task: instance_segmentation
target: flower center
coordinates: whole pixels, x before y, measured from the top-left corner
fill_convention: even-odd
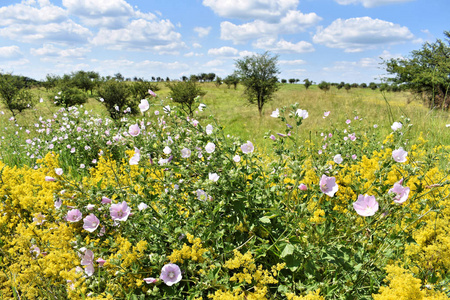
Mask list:
[[[172,279],[176,276],[175,275],[174,272],[169,272],[168,275],[169,278]]]
[[[119,217],[122,217],[123,216],[123,212],[122,209],[120,209],[117,214],[118,214]]]

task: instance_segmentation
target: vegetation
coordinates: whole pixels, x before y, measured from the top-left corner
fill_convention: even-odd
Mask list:
[[[109,114],[112,119],[117,120],[124,116],[128,112],[133,114],[137,112],[137,102],[130,99],[131,92],[126,83],[112,79],[103,83],[98,90],[99,101],[103,102]]]
[[[35,99],[31,93],[27,88],[27,81],[22,77],[9,74],[0,74],[0,98],[6,107],[12,114],[15,120],[16,114],[16,110],[19,114],[25,109],[33,107],[35,103]]]
[[[204,92],[196,81],[188,80],[190,81],[185,81],[168,83],[167,86],[170,90],[169,97],[176,103],[180,104],[182,110],[186,112],[190,116],[192,116],[196,106],[195,107],[197,97],[202,97],[207,93]]]
[[[388,73],[395,75],[395,77],[388,80],[399,85],[403,85],[414,93],[418,97],[422,98],[430,108],[440,108],[448,110],[450,102],[449,92],[450,90],[450,32],[443,32],[447,38],[445,42],[439,39],[433,43],[425,43],[420,50],[415,50],[411,52],[411,57],[407,58],[391,59],[385,62]]]

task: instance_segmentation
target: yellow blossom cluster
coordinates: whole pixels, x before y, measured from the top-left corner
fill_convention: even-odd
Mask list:
[[[287,299],[290,300],[324,300],[326,299],[322,296],[320,296],[320,289],[319,289],[314,292],[310,292],[305,296],[297,296],[293,293],[290,293],[286,294]]]
[[[186,260],[190,260],[195,261],[200,263],[204,261],[203,254],[209,251],[202,247],[202,243],[200,238],[196,238],[191,234],[187,232],[186,236],[191,246],[189,246],[184,243],[182,249],[178,250],[173,250],[172,254],[167,258],[173,263],[182,263]]]

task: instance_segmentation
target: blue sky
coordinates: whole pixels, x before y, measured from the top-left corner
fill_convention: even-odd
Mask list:
[[[185,75],[213,72],[222,77],[231,74],[235,68],[235,60],[246,56],[268,51],[279,56],[280,78],[310,79],[316,82],[321,81],[359,83],[379,82],[386,74],[381,62],[385,59],[409,56],[410,52],[421,48],[422,44],[444,38],[443,31],[450,30],[448,15],[450,8],[450,0],[239,0],[25,0],[21,1],[1,0],[0,5],[0,71],[42,79],[48,74],[64,75],[79,70],[99,72],[103,76],[121,73],[126,77],[141,77],[149,80],[152,76],[175,79]]]

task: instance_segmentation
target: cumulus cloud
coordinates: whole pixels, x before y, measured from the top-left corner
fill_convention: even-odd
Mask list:
[[[192,46],[194,48],[202,48],[201,44],[197,43],[193,43]]]
[[[212,28],[211,26],[207,27],[195,27],[194,30],[198,35],[201,38],[207,36],[210,32]]]
[[[12,46],[10,46],[0,47],[0,59],[16,59],[22,56],[22,52],[21,52],[19,47],[14,45]]]
[[[67,20],[67,12],[63,9],[57,6],[51,5],[45,1],[39,1],[38,5],[35,1],[29,1],[7,6],[0,7],[0,26],[5,27],[13,25],[25,24],[30,25],[37,25],[63,22]]]
[[[370,8],[378,6],[385,5],[401,3],[415,1],[413,0],[334,0],[339,4],[343,5],[356,4],[361,4],[365,7]]]
[[[204,64],[205,67],[215,67],[223,65],[224,62],[221,60],[211,60]]]
[[[303,60],[280,60],[277,62],[281,65],[300,65],[305,64],[307,63]]]
[[[130,22],[125,28],[117,29],[101,29],[95,37],[90,41],[97,46],[105,46],[110,49],[121,50],[127,49],[130,50],[151,50],[159,52],[160,54],[165,53],[176,54],[180,50],[186,48],[185,43],[181,41],[181,34],[174,31],[174,25],[168,20],[154,21],[150,21],[142,19],[138,19]]]
[[[345,52],[358,52],[369,49],[373,49],[377,46],[385,44],[392,44],[410,41],[415,37],[407,27],[403,27],[397,24],[377,19],[373,19],[369,17],[362,17],[360,18],[353,18],[344,20],[340,19],[335,20],[331,25],[325,28],[320,27],[317,31],[313,38],[313,42],[332,48],[338,48],[345,49]]]
[[[236,49],[232,47],[230,47],[224,46],[226,47],[217,48],[213,48],[208,50],[208,55],[221,56],[235,56],[237,55],[239,51]]]
[[[68,48],[64,49],[59,48],[52,44],[44,44],[42,48],[33,48],[29,50],[32,55],[43,57],[44,60],[48,58],[81,58],[91,51],[89,48],[77,47]]]
[[[301,41],[297,43],[293,43],[286,41],[283,39],[277,40],[273,38],[263,38],[265,39],[260,39],[253,43],[253,47],[270,51],[278,53],[300,53],[313,52],[314,48],[312,44],[305,41]]]
[[[298,4],[299,0],[203,0],[203,5],[212,9],[214,13],[222,17],[242,19],[244,20],[257,19],[264,20],[268,22],[276,22],[290,10],[295,10]]]
[[[265,37],[275,37],[280,34],[292,34],[304,31],[307,28],[315,24],[322,19],[314,13],[303,14],[299,11],[290,10],[276,23],[271,23],[261,20],[256,20],[252,22],[236,25],[227,21],[221,23],[221,39],[230,40],[235,44],[245,43],[249,40]]]

